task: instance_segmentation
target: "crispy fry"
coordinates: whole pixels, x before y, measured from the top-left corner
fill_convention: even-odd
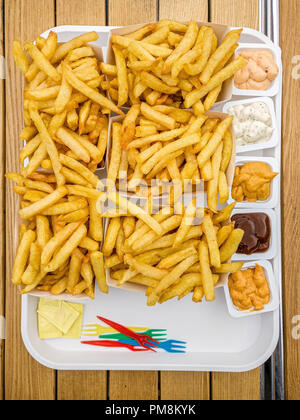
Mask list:
[[[218,268],[216,268],[215,267],[214,272],[218,274],[227,273],[234,273],[240,271],[244,264],[243,262],[236,262],[234,263],[228,263],[220,264],[222,265]]]
[[[117,114],[124,115],[123,111],[122,111],[116,106],[112,102],[97,91],[91,88],[85,83],[83,82],[73,73],[71,68],[66,64],[63,68],[64,73],[68,82],[73,88],[77,90],[84,95],[89,98],[94,102],[98,103],[101,106],[109,109],[117,113]]]
[[[53,57],[51,62],[54,64],[58,62],[62,59],[71,51],[77,48],[79,48],[89,42],[95,41],[99,38],[96,32],[90,32],[85,34],[84,34],[72,39],[71,41],[65,43],[60,45],[57,49],[54,56]]]
[[[120,49],[113,45],[113,49],[115,57],[117,70],[118,83],[119,87],[118,92],[118,105],[119,107],[127,103],[128,97],[128,84],[127,71],[125,59],[121,49]]]
[[[136,120],[140,112],[140,106],[141,105],[137,104],[132,106],[123,121],[122,125],[122,129],[121,134],[122,132],[121,147],[126,150],[128,144],[134,139],[135,133],[135,128]]]
[[[104,256],[107,257],[111,255],[116,243],[117,238],[119,230],[121,226],[121,221],[119,217],[117,217],[110,220],[106,234],[102,250]]]
[[[203,221],[202,227],[207,241],[209,251],[210,259],[210,264],[215,267],[219,268],[221,264],[220,257],[219,247],[218,245],[216,232],[214,228],[212,220],[210,216],[211,215],[205,215]]]
[[[222,121],[218,126],[216,130],[211,138],[208,143],[200,153],[197,158],[198,162],[199,168],[202,168],[206,162],[210,159],[217,149],[225,134],[225,133],[232,122],[232,117],[228,117]]]
[[[121,152],[122,132],[122,128],[121,124],[115,122],[112,126],[112,151],[109,166],[107,180],[107,184],[108,188],[113,188],[111,187],[115,184],[118,174],[120,165],[121,157]]]
[[[213,280],[212,273],[210,268],[209,259],[209,255],[208,248],[207,244],[203,241],[201,241],[199,247],[199,259],[201,270],[203,286],[205,297],[207,301],[213,301],[215,298],[214,282]]]
[[[221,84],[226,80],[232,77],[237,71],[241,69],[247,65],[247,61],[241,57],[239,57],[225,67],[213,76],[206,85],[187,94],[185,101],[185,108],[189,108],[195,104],[196,102],[200,100],[205,96],[212,90]]]
[[[171,130],[175,129],[176,125],[176,123],[175,119],[156,111],[148,105],[142,102],[141,107],[141,113],[147,118],[153,121],[162,125]]]
[[[35,232],[31,230],[27,230],[24,234],[20,242],[15,259],[12,272],[12,283],[16,285],[22,284],[21,283],[22,276],[25,270],[26,264],[29,257],[31,245],[36,238]]]
[[[100,291],[107,294],[109,291],[109,289],[106,282],[105,270],[104,269],[103,254],[100,252],[93,252],[90,257],[93,269]]]
[[[208,180],[207,191],[207,196],[208,208],[214,212],[215,213],[217,213],[218,195],[219,175],[219,171],[221,162],[223,145],[221,142],[212,158],[212,178],[209,182]]]
[[[224,172],[220,171],[219,173],[218,186],[219,196],[219,200],[220,204],[222,204],[226,203],[229,197],[229,190],[226,175]]]
[[[112,192],[108,194],[108,199],[116,204],[122,209],[128,211],[130,215],[137,217],[140,219],[150,227],[154,232],[158,234],[158,235],[162,233],[162,228],[160,224],[153,218],[147,213],[139,207],[137,206],[120,195]]]
[[[87,150],[82,146],[80,142],[77,141],[77,138],[64,128],[60,128],[57,132],[56,134],[58,138],[59,139],[71,150],[74,152],[78,159],[88,163],[90,162],[90,156]]]
[[[58,153],[54,143],[52,139],[49,134],[49,133],[34,104],[32,102],[29,106],[30,116],[39,132],[41,137],[42,141],[46,147],[48,153],[51,160],[52,165],[57,181],[58,186],[64,185],[65,179],[61,172],[62,165],[59,161],[58,157]]]
[[[43,54],[33,43],[29,42],[25,42],[24,47],[28,53],[32,58],[40,70],[47,74],[50,78],[57,82],[60,82],[61,78],[61,76],[56,69],[47,59]]]
[[[23,50],[19,41],[14,41],[13,44],[13,56],[16,63],[19,68],[23,74],[26,74],[27,70],[28,72],[29,64],[29,60],[27,56]]]
[[[44,210],[54,204],[67,194],[68,190],[64,187],[58,187],[54,192],[50,194],[46,197],[35,203],[34,203],[27,207],[19,211],[19,214],[21,218],[25,220],[31,218]]]
[[[98,179],[96,175],[79,162],[72,158],[63,154],[59,154],[59,161],[64,165],[76,172],[78,173],[91,184],[92,184],[93,187],[97,187],[97,185],[101,185],[101,183],[99,179]]]
[[[166,270],[160,269],[139,261],[130,255],[128,253],[124,258],[124,262],[129,265],[131,269],[136,271],[141,274],[146,275],[151,278],[153,278],[157,280],[161,280],[166,274]]]
[[[61,265],[65,263],[72,253],[77,247],[85,236],[86,236],[87,232],[85,225],[81,224],[69,238],[61,248],[56,254],[52,260],[45,266],[45,272],[52,272],[58,269]]]
[[[158,78],[148,72],[144,71],[142,71],[141,76],[142,79],[144,84],[148,87],[156,91],[167,94],[174,94],[180,89],[177,87],[171,87],[164,83]]]
[[[222,172],[226,173],[232,154],[233,145],[233,141],[231,133],[227,130],[224,135],[223,142],[223,146],[222,159],[220,169]]]
[[[169,287],[177,281],[186,270],[194,264],[198,260],[197,256],[192,256],[187,258],[181,262],[170,272],[163,277],[159,284],[156,286],[151,294],[148,298],[147,303],[148,306],[153,306],[158,302],[160,294]]]
[[[196,213],[197,208],[196,207],[196,198],[195,198],[191,200],[184,213],[181,224],[177,232],[175,240],[173,246],[173,248],[178,247],[179,244],[183,242],[188,232],[193,224],[193,223]]]
[[[224,263],[228,261],[237,250],[240,243],[244,235],[244,231],[240,229],[234,229],[230,234],[228,238],[225,243],[224,243],[220,249],[220,254],[221,262]]]
[[[207,65],[203,71],[200,76],[200,82],[204,85],[206,85],[210,79],[218,65],[223,60],[226,55],[231,49],[239,41],[242,29],[238,29],[240,30],[235,30],[226,35],[223,41],[220,45],[212,55],[208,61]]]
[[[198,27],[195,21],[191,21],[185,34],[182,40],[181,41],[172,53],[167,59],[164,64],[163,70],[164,74],[167,74],[170,70],[173,64],[194,45],[195,42],[198,34]]]
[[[183,148],[193,145],[199,142],[201,137],[197,134],[193,134],[193,135],[185,137],[184,137],[169,144],[153,155],[142,167],[142,172],[145,174],[149,173],[154,166],[158,163],[161,158]]]

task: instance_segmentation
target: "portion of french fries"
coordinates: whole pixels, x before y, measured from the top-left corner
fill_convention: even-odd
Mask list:
[[[119,285],[129,282],[147,286],[148,306],[193,292],[193,301],[200,302],[204,296],[208,302],[215,299],[215,288],[220,274],[238,271],[244,263],[229,263],[242,238],[244,232],[228,222],[234,203],[219,212],[217,205],[228,200],[229,188],[226,174],[233,154],[233,143],[230,131],[232,116],[224,119],[210,118],[204,114],[217,100],[224,82],[247,63],[241,56],[230,63],[242,30],[231,31],[219,46],[212,28],[208,26],[199,27],[193,20],[187,25],[167,20],[148,25],[127,36],[112,35],[112,42],[115,64],[101,63],[89,42],[97,41],[97,33],[89,32],[59,46],[56,33],[50,32],[47,39],[38,36],[35,43],[27,42],[22,46],[17,40],[13,45],[14,57],[27,82],[24,92],[24,127],[19,138],[26,143],[20,154],[21,174],[9,173],[5,176],[16,183],[14,190],[21,198],[20,216],[23,220],[20,230],[20,240],[13,268],[12,283],[22,286],[22,294],[36,289],[58,295],[65,292],[77,296],[83,293],[94,299],[94,278],[102,293],[109,293],[104,268],[110,268],[112,278],[117,280]],[[173,181],[173,187],[167,205],[154,214],[151,204],[143,208],[116,192],[125,189],[149,198],[163,193],[160,181]],[[181,202],[186,180],[196,186],[202,178],[206,184],[208,209],[198,208],[194,197],[185,209]],[[108,157],[107,192],[100,191],[105,187],[94,172],[103,166],[107,147],[109,118],[111,110],[123,117],[122,121],[113,121],[111,128],[112,146]],[[102,202],[108,200],[118,207],[104,212]],[[101,252],[104,216],[109,222]],[[201,225],[193,225],[198,216],[204,217]],[[130,108],[126,116],[119,107],[125,105]],[[153,187],[153,180],[158,181],[158,187]],[[144,193],[142,183],[147,187]]]
[[[233,76],[236,71],[247,64],[245,60],[236,59],[229,64],[237,45],[242,30],[231,31],[219,46],[212,28],[205,26],[199,28],[194,20],[188,25],[166,20],[155,24],[146,25],[135,32],[124,36],[113,34],[111,38],[115,64],[102,64],[101,69],[108,76],[108,80],[103,82],[102,87],[119,106],[129,106],[126,117],[113,119],[110,132],[112,144],[109,157],[108,186],[149,198],[163,194],[164,190],[159,181],[172,181],[173,186],[168,201],[168,205],[152,216],[152,225],[146,219],[145,214],[138,214],[138,221],[134,214],[124,212],[125,203],[120,204],[121,199],[112,199],[120,208],[106,211],[103,216],[110,218],[102,250],[105,257],[105,265],[119,286],[129,282],[147,286],[148,306],[176,297],[180,298],[193,291],[193,301],[200,302],[204,295],[208,302],[215,299],[214,291],[220,275],[240,269],[244,263],[230,263],[231,256],[235,253],[243,235],[243,231],[234,228],[233,223],[226,224],[233,209],[234,204],[219,212],[217,205],[226,203],[229,197],[229,187],[226,174],[233,154],[233,141],[230,131],[232,119],[229,115],[226,119],[210,118],[204,114],[214,105],[222,89],[223,82]],[[201,180],[205,181],[208,209],[198,209],[194,198],[184,210],[181,201],[187,181],[194,185]],[[204,217],[201,225],[192,225],[202,211]],[[151,203],[146,210],[150,215],[153,209]],[[160,232],[153,220],[161,226]]]
[[[116,216],[111,218],[107,230],[103,248],[103,253],[105,257],[105,268],[110,270],[110,276],[120,286],[127,282],[146,286],[147,305],[152,306],[176,297],[180,299],[193,292],[193,301],[200,302],[205,295],[206,301],[213,301],[215,297],[215,287],[219,280],[220,274],[239,271],[243,266],[243,262],[227,263],[236,251],[244,233],[241,229],[234,229],[234,223],[226,224],[236,203],[232,204],[215,214],[210,211],[206,211],[201,225],[193,225],[197,210],[195,199],[192,199],[183,214],[175,214],[173,207],[164,207],[152,218],[161,225],[162,230],[159,234],[153,230],[141,219],[137,220],[134,216]]]
[[[193,108],[196,113],[202,113],[210,109],[216,101],[222,89],[223,83],[232,77],[235,73],[246,65],[247,61],[241,57],[231,60],[237,47],[242,29],[231,30],[219,45],[216,34],[211,26],[203,26],[199,28],[196,22],[192,21],[187,25],[169,20],[162,20],[155,24],[149,24],[132,33],[125,35],[112,34],[111,41],[115,64],[101,64],[102,72],[107,75],[109,80],[103,81],[101,85],[103,89],[107,90],[112,100],[120,106],[130,106],[142,102],[146,102],[150,105],[170,105],[177,108]]]
[[[175,204],[180,200],[187,182],[196,184],[201,179],[206,183],[208,208],[217,213],[217,203],[224,204],[229,198],[229,187],[226,174],[233,152],[233,140],[229,129],[232,123],[232,117],[229,116],[223,120],[215,118],[209,118],[203,114],[196,116],[190,111],[174,108],[165,105],[151,106],[145,103],[132,105],[123,121],[112,123],[111,131],[112,143],[108,174],[108,182],[112,185],[117,184],[118,189],[136,193],[141,196],[146,195],[160,195],[165,191],[162,185],[171,181],[169,204]]]
[[[35,289],[57,295],[65,292],[76,296],[84,293],[94,299],[94,278],[96,278],[102,291],[108,293],[104,272],[103,256],[99,249],[103,234],[102,219],[97,210],[97,202],[104,196],[103,192],[97,190],[99,180],[95,173],[98,167],[103,167],[108,135],[108,115],[111,110],[123,114],[103,93],[100,86],[104,76],[100,71],[100,63],[92,46],[86,44],[97,40],[98,36],[95,32],[87,33],[61,45],[57,45],[57,34],[51,31],[47,39],[39,37],[34,44],[28,41],[23,46],[28,55],[24,51],[18,41],[14,41],[13,50],[15,60],[24,75],[27,82],[24,92],[24,117],[26,126],[20,134],[20,139],[26,143],[20,154],[21,174],[9,173],[5,176],[16,183],[14,191],[21,196],[21,209],[19,213],[23,221],[20,231],[20,240],[13,268],[12,280],[14,284],[23,286],[22,293],[28,293]]]

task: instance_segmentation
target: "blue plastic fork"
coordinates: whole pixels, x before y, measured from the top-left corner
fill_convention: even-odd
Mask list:
[[[185,353],[186,343],[187,342],[176,340],[165,340],[167,341],[163,341],[158,344],[156,342],[156,347],[159,348],[163,349],[167,352],[172,353]],[[127,340],[118,340],[120,343],[134,345],[140,345],[134,340],[129,339]],[[149,338],[149,342],[151,341]]]

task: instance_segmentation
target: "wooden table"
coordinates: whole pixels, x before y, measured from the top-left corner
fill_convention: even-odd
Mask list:
[[[87,372],[77,371],[64,372],[51,370],[40,365],[28,354],[23,344],[20,332],[20,297],[10,282],[11,270],[18,233],[17,219],[18,201],[11,188],[7,188],[3,179],[3,172],[18,170],[17,156],[21,145],[18,135],[22,127],[22,77],[13,62],[11,51],[13,39],[31,40],[47,29],[57,25],[125,25],[156,20],[160,18],[171,18],[185,21],[191,19],[258,28],[259,12],[257,0],[65,0],[0,0],[3,16],[0,22],[0,55],[6,55],[6,80],[1,80],[0,101],[0,136],[1,180],[0,247],[2,280],[0,284],[0,313],[6,317],[6,340],[0,340],[0,399],[13,400],[48,400],[135,399],[139,400],[156,399],[176,400],[181,399],[211,400],[227,399],[260,399],[260,370],[237,374],[223,373],[104,371]],[[292,79],[292,57],[300,53],[300,38],[297,30],[300,17],[300,0],[281,0],[281,38],[283,50],[284,73],[283,120],[283,160],[282,164],[283,184],[282,194],[283,206],[284,307],[285,337],[286,399],[296,399],[300,398],[300,341],[292,338],[293,318],[300,313],[300,272],[299,268],[300,228],[300,188],[299,141],[300,133],[299,110],[300,81],[296,69]]]

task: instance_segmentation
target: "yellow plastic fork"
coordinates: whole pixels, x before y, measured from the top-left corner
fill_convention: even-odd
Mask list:
[[[109,333],[113,333],[118,332],[114,329],[115,328],[102,326],[98,324],[90,324],[86,325],[82,325],[82,335],[87,336],[98,336],[102,334]],[[149,329],[148,327],[126,327],[128,328],[135,332],[141,332],[145,331]]]

